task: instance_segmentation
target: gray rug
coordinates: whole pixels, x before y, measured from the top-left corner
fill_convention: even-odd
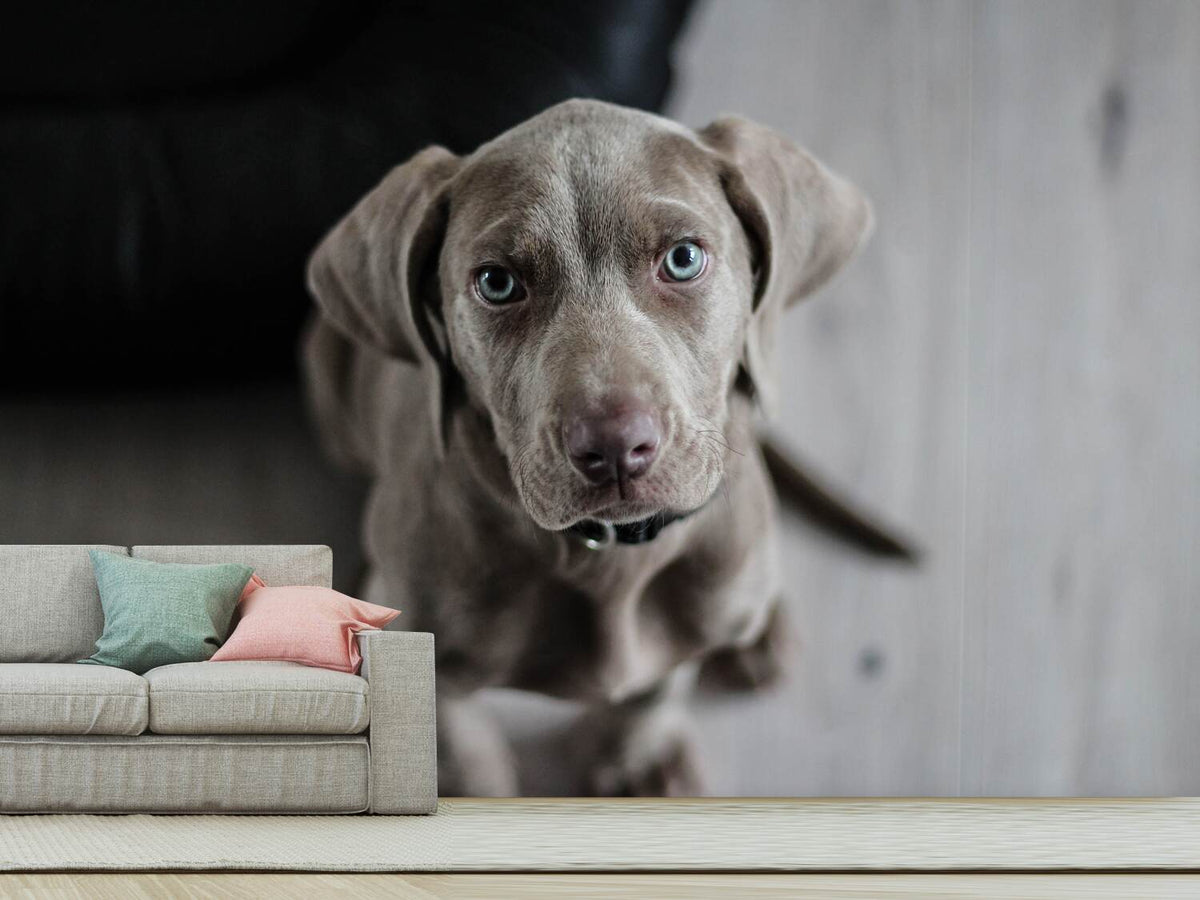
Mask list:
[[[1200,869],[1200,799],[1157,800],[612,800],[444,800],[437,815],[424,817],[348,816],[110,816],[64,815],[0,816],[0,871],[161,870],[263,870],[376,872],[563,871],[730,871],[1027,869]]]

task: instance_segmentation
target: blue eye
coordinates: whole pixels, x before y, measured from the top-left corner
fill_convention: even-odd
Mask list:
[[[661,268],[662,273],[670,280],[679,282],[692,280],[699,276],[705,268],[706,255],[703,249],[697,244],[691,241],[682,241],[672,246],[667,252],[663,260]]]
[[[516,302],[524,297],[524,290],[513,274],[507,269],[501,266],[492,265],[481,268],[475,276],[475,286],[478,293],[485,302],[495,305],[502,305]]]

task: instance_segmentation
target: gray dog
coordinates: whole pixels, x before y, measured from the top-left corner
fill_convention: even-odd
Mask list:
[[[581,701],[588,708],[578,724],[582,791],[610,794],[694,793],[702,790],[680,706],[701,664],[718,658],[759,680],[776,667],[779,587],[774,543],[775,495],[754,430],[755,405],[771,406],[773,332],[784,309],[822,286],[851,258],[871,228],[871,208],[860,192],[782,136],[750,121],[724,118],[697,132],[656,116],[594,101],[569,101],[523,123],[463,158],[433,146],[394,170],[327,235],[311,259],[307,278],[321,313],[305,341],[305,364],[320,435],[334,458],[373,479],[364,537],[371,571],[365,599],[402,609],[404,627],[436,633],[442,792],[503,796],[519,792],[511,752],[470,696],[483,687],[508,686]]]

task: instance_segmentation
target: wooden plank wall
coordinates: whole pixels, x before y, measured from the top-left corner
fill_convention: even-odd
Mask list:
[[[846,2],[842,0],[713,0],[699,10],[682,49],[672,115],[694,126],[730,110],[779,128],[864,187],[875,203],[879,226],[871,246],[832,288],[789,316],[780,340],[785,405],[776,426],[785,438],[845,489],[920,535],[929,559],[916,573],[856,557],[789,523],[784,555],[800,648],[783,689],[762,698],[713,698],[704,704],[700,722],[715,794],[1116,795],[1200,793],[1200,665],[1200,107],[1200,5],[1190,2]]]

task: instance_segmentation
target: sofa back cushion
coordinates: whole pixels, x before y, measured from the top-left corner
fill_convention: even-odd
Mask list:
[[[132,557],[160,562],[201,564],[236,563],[250,566],[269,585],[308,585],[324,587],[332,587],[332,550],[324,545],[274,545],[182,546],[133,546]]]
[[[0,545],[0,663],[56,663],[71,662],[91,654],[104,626],[103,614],[89,553],[92,548],[128,556],[126,547],[103,545]]]

